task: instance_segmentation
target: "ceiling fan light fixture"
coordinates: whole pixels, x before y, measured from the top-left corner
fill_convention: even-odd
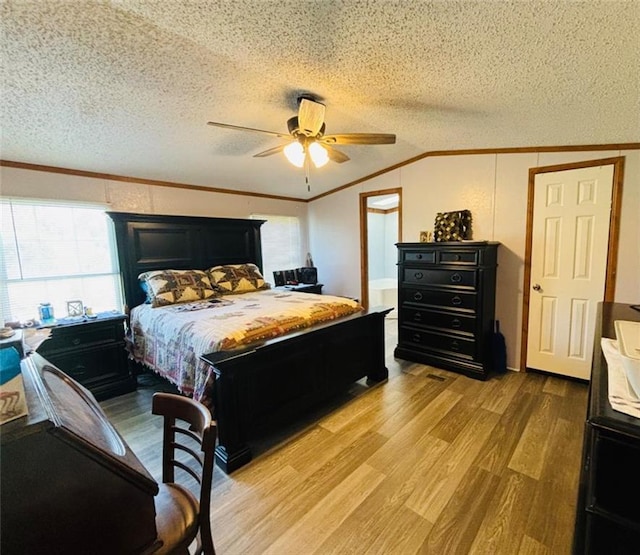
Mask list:
[[[283,151],[287,159],[295,166],[301,168],[304,166],[305,156],[305,152],[303,146],[299,142],[295,141],[285,147]]]
[[[318,168],[322,167],[328,163],[329,159],[328,153],[326,149],[321,145],[313,141],[308,147],[310,157],[316,167]]]
[[[308,93],[304,93],[298,97],[298,114],[287,120],[288,134],[210,121],[208,125],[229,129],[247,131],[273,136],[289,141],[253,155],[256,158],[263,158],[284,152],[287,159],[291,164],[299,168],[304,168],[308,184],[309,171],[312,164],[316,168],[321,168],[330,161],[341,164],[350,160],[348,156],[333,146],[338,145],[374,145],[395,144],[396,138],[395,134],[377,133],[343,133],[331,135],[325,135],[326,126],[324,121],[325,111],[325,105],[318,101],[317,97]]]

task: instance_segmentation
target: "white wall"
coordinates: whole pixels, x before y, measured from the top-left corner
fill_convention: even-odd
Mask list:
[[[376,213],[369,212],[367,225],[369,254],[368,259],[368,275],[370,281],[380,279],[389,278],[396,279],[397,275],[396,267],[397,257],[397,250],[394,244],[398,241],[397,237],[398,227],[398,212]]]
[[[303,232],[300,259],[304,261],[308,248],[307,203],[264,198],[244,195],[237,195],[122,182],[118,181],[5,167],[0,167],[0,196],[93,202],[108,205],[110,210],[124,212],[238,218],[248,218],[252,213],[299,216]]]
[[[640,151],[620,151],[499,154],[429,157],[352,187],[312,202],[309,208],[310,241],[326,292],[360,297],[359,209],[358,193],[397,187],[402,187],[403,242],[419,241],[420,230],[432,230],[436,212],[464,209],[472,210],[473,239],[500,241],[496,312],[507,340],[508,364],[511,368],[519,368],[522,314],[528,173],[528,168],[619,156],[626,157],[620,230],[620,239],[615,301],[640,304]]]
[[[369,212],[367,215],[368,221],[367,225],[369,252],[368,261],[368,272],[369,280],[381,279],[385,277],[385,250],[378,247],[385,244],[385,214],[379,213],[373,213]]]
[[[385,216],[385,227],[384,250],[384,277],[387,278],[397,279],[397,250],[395,245],[398,241],[398,211],[386,213]]]

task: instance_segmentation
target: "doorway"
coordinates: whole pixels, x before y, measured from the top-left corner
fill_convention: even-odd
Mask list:
[[[360,193],[361,285],[361,304],[366,308],[382,305],[395,308],[389,317],[397,316],[397,254],[395,243],[401,241],[402,233],[402,201],[401,188]]]
[[[612,301],[614,297],[619,221],[624,163],[624,157],[620,157],[563,165],[532,168],[529,173],[529,183],[523,305],[523,329],[520,367],[524,369],[533,369],[588,380],[590,375],[597,304],[601,301]]]

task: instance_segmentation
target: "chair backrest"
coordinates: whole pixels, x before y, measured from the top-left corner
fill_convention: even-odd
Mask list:
[[[210,503],[216,433],[216,426],[212,420],[210,411],[204,405],[189,398],[174,394],[158,392],[153,395],[151,413],[164,416],[162,466],[162,482],[167,483],[175,483],[176,469],[181,469],[194,478],[200,486],[199,501],[199,543],[213,547],[210,524]],[[186,422],[189,428],[177,425],[176,421]],[[186,453],[179,458],[178,453]],[[198,446],[200,453],[193,448]]]

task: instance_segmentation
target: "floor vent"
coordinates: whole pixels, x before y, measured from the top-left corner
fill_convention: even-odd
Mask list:
[[[446,378],[444,377],[429,373],[430,374],[426,374],[426,377],[432,379],[439,381],[446,381]]]

